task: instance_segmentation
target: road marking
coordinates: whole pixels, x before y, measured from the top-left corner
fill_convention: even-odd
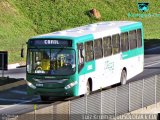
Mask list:
[[[27,95],[27,92],[23,91],[15,90],[11,90],[12,93],[20,94]]]
[[[12,102],[24,102],[24,100],[14,99],[10,99],[0,98],[0,101],[5,101],[9,102],[7,101]]]
[[[149,49],[144,50],[147,51],[145,52],[150,51],[160,48],[160,46],[156,46],[158,47],[154,47]]]
[[[8,108],[14,107],[18,105],[19,105],[30,102],[37,100],[39,100],[39,98],[35,98],[30,100],[25,101],[23,100],[24,101],[13,105],[11,105],[6,107],[0,108],[0,112],[1,111]]]
[[[150,64],[160,62],[160,59],[152,62],[145,63],[144,65],[147,64],[145,65]]]
[[[160,63],[160,60],[159,62],[155,61],[156,62],[147,63],[150,65],[146,65],[143,67],[149,67]]]

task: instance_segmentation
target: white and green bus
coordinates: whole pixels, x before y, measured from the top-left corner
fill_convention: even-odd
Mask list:
[[[41,96],[41,100],[47,100],[51,97],[66,97],[83,95],[96,90],[119,83],[125,84],[127,80],[142,72],[144,63],[144,52],[143,31],[142,22],[124,21],[109,21],[107,22],[101,22],[97,23],[66,30],[55,32],[34,37],[28,40],[27,45],[27,71],[26,78],[28,86],[28,94],[37,94]]]

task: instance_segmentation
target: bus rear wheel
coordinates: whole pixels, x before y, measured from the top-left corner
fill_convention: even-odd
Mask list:
[[[121,74],[121,78],[120,79],[121,85],[125,85],[127,81],[127,74],[125,70],[122,70]]]
[[[43,101],[49,101],[49,96],[40,96],[42,102]]]

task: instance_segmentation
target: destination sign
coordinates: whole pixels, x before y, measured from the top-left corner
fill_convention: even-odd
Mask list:
[[[45,46],[43,45],[48,46],[64,47],[71,47],[72,45],[72,41],[70,40],[30,40],[30,45],[33,46]]]

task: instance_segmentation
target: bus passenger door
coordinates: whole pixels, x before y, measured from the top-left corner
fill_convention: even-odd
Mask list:
[[[77,49],[78,54],[77,52],[78,56],[77,54],[78,58],[78,67],[79,81],[79,95],[84,94],[85,94],[86,90],[85,92],[86,87],[85,89],[86,85],[85,86],[86,83],[85,78],[85,74],[82,73],[82,70],[84,66],[84,47],[83,43],[79,43],[78,45],[77,43],[77,47],[78,51]]]

